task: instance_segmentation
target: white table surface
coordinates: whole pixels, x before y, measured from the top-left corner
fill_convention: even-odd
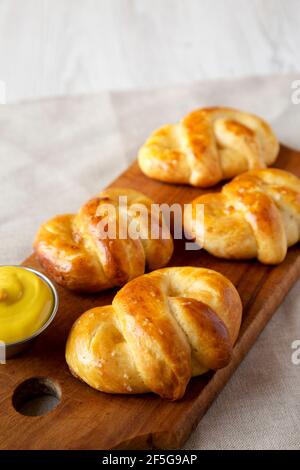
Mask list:
[[[8,102],[27,98],[82,93],[92,93],[110,89],[128,89],[184,83],[200,79],[279,73],[298,71],[300,66],[300,17],[298,0],[25,0],[0,0],[0,79],[6,82]]]

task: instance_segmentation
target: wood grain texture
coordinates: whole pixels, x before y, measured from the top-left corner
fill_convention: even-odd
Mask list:
[[[24,2],[17,0],[1,0],[0,5],[0,79],[6,82],[7,98],[9,102],[27,98],[79,93],[92,93],[100,90],[158,86],[208,78],[233,77],[257,74],[283,73],[299,70],[299,45],[300,36],[298,4],[297,0],[200,0],[28,0]]]
[[[101,294],[86,296],[74,294],[59,287],[60,307],[55,321],[26,354],[11,360],[0,371],[0,409],[1,413],[0,430],[0,449],[74,449],[149,448],[172,449],[182,446],[215,397],[222,389],[300,274],[300,244],[290,249],[284,262],[276,267],[263,266],[256,261],[236,262],[217,259],[201,250],[185,252],[182,240],[175,243],[175,253],[169,265],[175,266],[186,265],[207,267],[219,271],[228,277],[238,288],[244,307],[243,321],[238,341],[234,349],[233,359],[229,366],[215,373],[210,372],[201,377],[192,379],[182,400],[172,403],[151,394],[136,396],[113,396],[95,391],[71,376],[64,360],[64,351],[67,334],[74,320],[85,310],[94,306],[110,303],[115,291],[111,290]],[[35,376],[50,377],[59,383],[62,393],[61,403],[51,412],[41,417],[26,417],[16,412],[12,405],[12,394],[17,385],[26,379]],[[151,180],[143,176],[135,163],[111,185],[139,189],[158,202],[187,202],[200,193],[200,189],[183,186],[172,186]],[[276,166],[289,170],[300,176],[300,153],[282,147]],[[39,267],[32,255],[23,263],[28,266]]]

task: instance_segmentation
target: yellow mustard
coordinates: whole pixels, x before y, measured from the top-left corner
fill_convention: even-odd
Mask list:
[[[53,309],[54,301],[53,294],[49,286],[36,274],[20,267],[8,266],[0,266],[0,340],[8,344],[28,338],[42,327],[46,322],[50,316]]]

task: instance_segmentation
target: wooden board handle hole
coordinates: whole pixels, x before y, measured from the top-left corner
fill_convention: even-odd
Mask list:
[[[59,385],[53,380],[47,377],[34,377],[26,380],[17,386],[13,393],[12,402],[15,410],[19,413],[26,416],[41,416],[46,414],[53,410],[60,402],[61,398],[61,390]]]

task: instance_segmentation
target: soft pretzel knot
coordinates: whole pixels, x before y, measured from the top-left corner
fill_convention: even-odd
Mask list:
[[[260,262],[267,264],[276,264],[283,261],[287,252],[287,248],[298,242],[300,238],[300,179],[285,171],[277,169],[264,169],[251,171],[237,177],[229,183],[225,185],[220,193],[206,194],[195,199],[192,203],[192,209],[190,217],[186,219],[186,228],[204,248],[212,254],[219,257],[237,259],[244,259],[257,257]],[[200,224],[196,225],[196,207],[199,203],[204,205],[204,227]]]
[[[274,162],[278,154],[279,146],[277,139],[267,123],[255,115],[229,108],[219,108],[206,108],[193,111],[175,125],[167,125],[155,131],[141,148],[138,157],[140,168],[149,177],[170,183],[187,183],[194,186],[207,187],[215,184],[224,179],[231,178],[248,170],[264,168]]]
[[[76,215],[70,214],[57,216],[41,226],[37,234],[34,245],[36,254],[42,266],[56,282],[70,289],[92,292],[96,292],[115,286],[120,286],[145,272],[145,267],[151,270],[166,266],[173,252],[173,242],[168,228],[163,219],[161,212],[150,212],[153,201],[141,193],[130,189],[117,189],[113,188],[102,192],[96,197],[87,202]],[[104,234],[108,226],[116,228],[111,234]],[[136,234],[130,233],[131,224],[136,224]],[[126,204],[119,206],[122,197]]]
[[[242,307],[240,298],[235,288],[229,280],[219,273],[208,269],[187,267],[161,269],[139,277],[128,283],[118,292],[110,306],[98,307],[84,313],[73,325],[66,345],[66,359],[72,373],[96,389],[111,393],[142,393],[152,391],[165,398],[175,400],[181,398],[191,377],[199,375],[210,369],[218,369],[226,366],[231,359],[233,346],[237,338],[241,321]]]

